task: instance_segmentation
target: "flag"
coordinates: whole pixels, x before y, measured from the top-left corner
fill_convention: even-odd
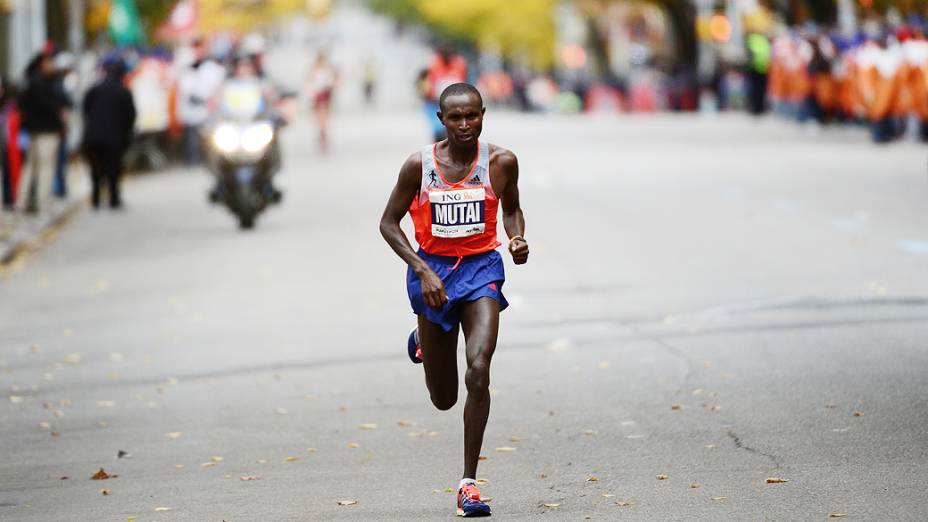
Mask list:
[[[138,11],[134,0],[113,0],[109,13],[108,26],[110,35],[117,45],[138,44],[144,42],[144,34]]]

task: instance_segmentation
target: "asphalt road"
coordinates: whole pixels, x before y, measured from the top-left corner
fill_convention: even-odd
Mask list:
[[[507,262],[510,309],[503,313],[501,339],[493,368],[493,407],[479,474],[497,518],[568,520],[823,520],[838,512],[850,520],[925,520],[928,455],[928,181],[925,148],[911,144],[871,146],[863,133],[837,131],[811,136],[795,126],[769,120],[661,116],[613,118],[517,115],[489,112],[484,137],[518,154],[531,260],[522,268]],[[431,408],[420,372],[405,356],[405,338],[414,321],[404,291],[404,267],[378,236],[377,220],[401,162],[423,142],[426,131],[417,114],[344,115],[336,123],[333,152],[325,158],[315,152],[306,122],[287,130],[283,205],[262,216],[255,231],[241,233],[228,213],[206,203],[207,176],[186,169],[132,178],[125,187],[128,211],[117,213],[83,211],[31,256],[6,269],[0,285],[0,519],[14,521],[240,521],[442,519],[454,516],[454,487],[461,473],[462,401],[448,413]],[[99,467],[119,477],[90,481]]]

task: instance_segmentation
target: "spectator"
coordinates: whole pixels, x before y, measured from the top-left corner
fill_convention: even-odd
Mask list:
[[[99,208],[101,187],[104,183],[108,184],[110,205],[113,210],[122,206],[119,182],[122,168],[123,157],[131,142],[136,116],[136,111],[131,91],[124,85],[124,77],[127,69],[122,61],[116,61],[107,65],[105,78],[89,90],[84,98],[83,109],[84,121],[83,150],[91,169],[92,187],[92,204],[95,209]]]
[[[30,192],[34,185],[36,193],[36,208],[39,213],[48,209],[60,142],[67,110],[72,106],[60,85],[53,59],[50,53],[40,53],[33,60],[27,69],[26,86],[19,103],[23,119],[23,129],[30,135],[27,156],[16,196],[15,209],[21,212],[26,211]]]

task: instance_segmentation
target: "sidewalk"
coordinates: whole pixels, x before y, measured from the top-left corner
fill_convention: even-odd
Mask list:
[[[53,197],[49,210],[39,215],[30,214],[16,221],[13,212],[5,210],[0,210],[0,266],[12,261],[20,251],[37,243],[45,232],[50,230],[56,225],[62,223],[77,212],[86,201],[90,191],[90,185],[84,165],[80,162],[72,162],[69,167],[67,176],[68,194],[66,198]]]

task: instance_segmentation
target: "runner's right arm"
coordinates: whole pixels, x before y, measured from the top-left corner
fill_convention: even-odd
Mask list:
[[[406,235],[400,227],[400,222],[409,209],[410,204],[417,195],[421,182],[421,158],[418,152],[410,156],[401,168],[397,182],[389,198],[380,223],[380,232],[386,241],[394,251],[417,275],[421,281],[422,294],[425,302],[431,307],[439,308],[448,301],[443,282],[425,262],[418,255],[413,249]]]

